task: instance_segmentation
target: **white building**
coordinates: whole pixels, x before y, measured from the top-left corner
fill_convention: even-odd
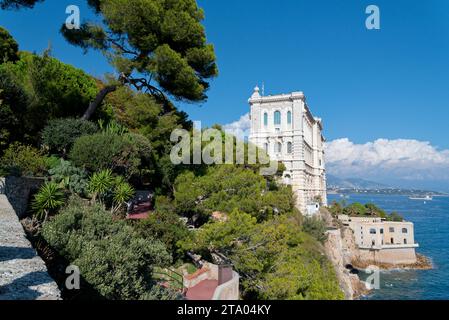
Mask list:
[[[350,217],[346,215],[340,215],[338,218],[342,223],[350,228],[354,233],[355,242],[359,249],[359,258],[363,261],[392,264],[414,264],[417,260],[415,249],[419,247],[414,238],[414,225],[412,222],[402,221],[403,222],[390,221],[377,217]]]
[[[251,125],[250,142],[265,150],[272,160],[281,161],[287,168],[283,175],[285,184],[290,184],[297,197],[297,206],[304,213],[308,205],[316,203],[319,198],[322,205],[327,205],[326,183],[324,153],[324,138],[322,134],[322,120],[313,116],[307,104],[305,95],[301,92],[294,92],[290,94],[267,96],[261,96],[257,86],[249,100]]]

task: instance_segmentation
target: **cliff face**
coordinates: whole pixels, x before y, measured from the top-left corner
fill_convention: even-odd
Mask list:
[[[356,274],[351,274],[350,269],[346,268],[347,265],[350,265],[356,252],[353,250],[355,243],[351,240],[352,234],[345,229],[328,230],[328,238],[325,244],[326,253],[329,259],[334,266],[340,286],[344,293],[346,299],[351,300],[355,299],[366,292],[366,287],[364,283],[360,281]]]
[[[355,243],[355,239],[351,230],[347,228],[336,226],[328,210],[322,209],[320,213],[320,217],[330,229],[327,233],[328,237],[325,243],[325,251],[328,258],[333,265],[342,290],[344,293],[346,299],[351,300],[355,299],[368,292],[365,285],[356,274],[351,273],[351,268],[347,268],[348,265],[352,265],[352,262],[358,260],[358,249]]]

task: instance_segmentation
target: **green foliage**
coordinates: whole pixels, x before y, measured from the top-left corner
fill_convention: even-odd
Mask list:
[[[0,64],[3,63],[10,61],[13,62],[17,61],[19,59],[18,52],[18,45],[14,38],[10,35],[8,31],[0,26]]]
[[[77,139],[69,155],[69,159],[78,167],[82,167],[91,172],[108,169],[129,179],[133,176],[145,175],[144,166],[149,160],[151,147],[149,143],[145,138],[135,134],[126,134],[122,136],[108,133],[99,133],[94,135],[84,136]]]
[[[50,120],[48,124],[44,129],[42,133],[42,142],[48,148],[50,152],[62,155],[66,155],[78,138],[85,135],[92,135],[98,131],[98,127],[92,122],[80,119],[68,118],[63,119],[56,119]]]
[[[262,223],[257,223],[256,219],[250,215],[237,210],[229,214],[227,222],[210,222],[194,233],[194,238],[182,241],[181,245],[184,250],[194,250],[205,256],[212,252],[219,252],[228,258],[242,277],[243,296],[261,299],[342,299],[343,295],[339,288],[335,273],[324,255],[321,245],[309,235],[302,231],[299,216],[295,215],[283,215],[275,217]]]
[[[338,201],[333,201],[329,207],[329,210],[332,215],[332,216],[336,217],[343,214],[344,203],[336,202]]]
[[[264,177],[250,170],[230,165],[221,165],[208,168],[203,176],[196,176],[191,172],[187,172],[178,176],[175,185],[175,202],[178,213],[185,214],[193,214],[208,215],[215,211],[220,211],[229,213],[236,209],[250,214],[255,217],[260,221],[267,219],[277,214],[282,214],[295,211],[293,195],[290,188],[279,186],[278,190],[272,191],[267,190],[267,183]]]
[[[117,177],[115,180],[114,185],[112,200],[111,212],[115,214],[119,212],[123,207],[126,203],[128,201],[134,197],[135,193],[135,192],[134,188],[121,177]]]
[[[87,172],[84,170],[76,167],[72,165],[71,161],[66,161],[62,159],[58,159],[58,164],[48,171],[50,175],[52,181],[56,183],[71,193],[80,195],[81,196],[87,196],[88,180]]]
[[[203,11],[199,9],[195,0],[158,1],[154,0],[111,0],[109,1],[88,1],[94,9],[101,17],[105,24],[84,23],[79,30],[68,30],[63,26],[61,31],[67,40],[74,45],[86,49],[91,48],[101,50],[108,58],[116,69],[124,75],[129,76],[137,73],[146,78],[150,78],[157,82],[158,88],[151,82],[148,87],[155,96],[162,90],[178,99],[190,101],[201,101],[206,99],[205,91],[209,88],[208,79],[218,74],[213,46],[206,43],[206,37],[204,28],[201,23],[204,17]]]
[[[327,231],[325,222],[322,220],[316,217],[305,217],[302,223],[302,227],[303,231],[311,235],[320,242],[323,243],[327,239],[326,232]]]
[[[9,62],[0,65],[0,87],[1,95],[0,99],[3,103],[0,116],[2,135],[7,144],[13,141],[20,141],[37,146],[39,141],[41,131],[51,119],[71,117],[80,117],[98,91],[95,80],[82,71],[51,57],[46,53],[41,56],[21,51],[19,60],[14,63]]]
[[[350,216],[366,216],[367,214],[367,209],[363,204],[357,203],[353,203],[344,208],[343,212],[346,214]]]
[[[0,167],[0,171],[3,171],[3,173],[8,175],[25,176],[38,176],[43,175],[46,171],[46,161],[44,155],[39,150],[34,148],[30,146],[24,145],[18,142],[13,142],[8,148],[1,159]]]
[[[39,191],[35,196],[31,206],[37,218],[40,220],[46,221],[49,215],[50,214],[55,213],[57,209],[64,205],[65,195],[62,189],[58,184],[52,182],[48,182],[42,186]]]
[[[400,214],[396,212],[392,212],[391,214],[386,216],[387,221],[401,222],[405,220],[404,219]]]
[[[117,135],[123,135],[129,132],[127,128],[116,121],[114,120],[111,121],[106,124],[105,123],[101,118],[98,122],[101,131],[106,134]]]
[[[88,188],[89,192],[93,195],[93,199],[96,200],[99,196],[100,200],[105,198],[107,194],[111,192],[113,188],[114,182],[114,178],[111,170],[107,169],[96,173],[92,175],[89,181]]]
[[[92,175],[89,181],[88,189],[91,193],[94,201],[97,200],[103,205],[107,205],[111,208],[111,212],[114,214],[118,213],[122,208],[126,202],[133,198],[135,191],[133,187],[129,184],[120,176],[114,177],[112,171],[108,169],[106,169]]]
[[[364,205],[359,203],[354,203],[347,206],[344,202],[340,203],[334,201],[329,208],[330,212],[335,216],[337,215],[344,214],[351,216],[364,216],[379,217],[387,220],[388,221],[402,221],[404,220],[402,216],[395,212],[391,214],[387,214],[385,211],[374,204],[368,203]]]
[[[127,127],[131,131],[139,133],[148,139],[151,149],[144,154],[148,157],[144,166],[147,170],[142,171],[138,180],[147,186],[151,182],[156,190],[161,193],[167,193],[171,192],[174,181],[181,168],[172,164],[169,156],[171,149],[174,144],[170,142],[170,137],[173,130],[184,128],[190,130],[191,124],[187,119],[187,115],[183,112],[178,111],[173,105],[163,104],[152,96],[134,91],[127,87],[121,86],[116,91],[108,95],[104,105],[114,110],[114,115],[117,122]]]
[[[178,242],[189,238],[191,234],[184,223],[180,219],[180,217],[175,213],[175,209],[169,200],[165,197],[160,196],[156,198],[156,210],[147,219],[140,222],[138,226],[141,234],[146,237],[150,237],[161,240],[173,255],[175,259],[180,257],[178,250]]]
[[[164,246],[160,241],[153,239],[144,239],[123,220],[116,220],[107,212],[97,205],[92,206],[84,204],[79,200],[72,200],[69,206],[42,227],[42,235],[47,242],[72,264],[78,266],[84,279],[91,285],[106,299],[125,300],[174,298],[169,292],[157,286],[152,276],[154,266],[166,267],[172,261]]]

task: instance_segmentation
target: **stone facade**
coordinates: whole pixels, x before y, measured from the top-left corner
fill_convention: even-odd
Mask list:
[[[287,169],[283,174],[283,183],[290,184],[297,198],[297,207],[305,213],[307,205],[315,202],[318,197],[322,205],[327,205],[326,182],[324,152],[324,144],[325,140],[322,134],[323,127],[321,119],[313,117],[307,104],[305,95],[301,92],[294,92],[290,94],[270,96],[261,96],[257,87],[249,100],[250,110],[251,131],[249,140],[258,147],[265,150],[271,159],[282,162]]]

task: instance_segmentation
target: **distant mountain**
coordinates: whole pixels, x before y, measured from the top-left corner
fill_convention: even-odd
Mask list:
[[[392,187],[390,186],[376,182],[371,181],[358,178],[341,178],[328,174],[327,177],[327,187],[330,189],[387,189]]]

